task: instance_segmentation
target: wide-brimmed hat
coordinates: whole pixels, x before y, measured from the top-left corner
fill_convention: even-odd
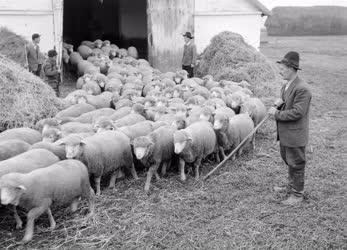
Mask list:
[[[299,53],[294,51],[291,51],[287,53],[282,60],[276,62],[282,64],[283,64],[289,67],[291,67],[297,70],[302,70],[299,68],[299,64],[300,58]]]
[[[188,37],[189,39],[193,39],[194,38],[191,34],[190,32],[185,32],[187,33],[183,34],[184,37]]]

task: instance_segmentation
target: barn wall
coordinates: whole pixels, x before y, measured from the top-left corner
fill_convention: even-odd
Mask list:
[[[204,48],[206,48],[210,41],[212,37],[223,31],[230,31],[238,33],[242,35],[247,43],[258,49],[260,45],[261,18],[260,14],[247,14],[239,15],[231,14],[229,15],[195,15],[195,44],[196,44],[198,53],[202,52]]]
[[[184,43],[183,34],[187,31],[193,32],[194,25],[193,24],[194,0],[148,0],[147,4],[148,24],[148,28],[149,60],[152,65],[162,71],[174,71],[181,68],[181,63]]]
[[[249,1],[243,0],[196,0],[195,3],[195,12],[209,12],[213,11],[220,12],[220,11],[224,12],[228,11],[237,12],[243,12],[256,11],[256,9]]]

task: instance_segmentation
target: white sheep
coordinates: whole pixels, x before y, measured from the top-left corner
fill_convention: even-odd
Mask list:
[[[85,113],[96,110],[94,109],[96,108],[92,105],[85,103],[80,103],[73,105],[57,113],[55,117],[58,119],[60,119],[64,117],[77,117]]]
[[[257,126],[265,117],[267,113],[267,110],[263,102],[258,98],[250,98],[242,104],[240,109],[240,113],[246,113],[251,117],[253,121],[255,126]]]
[[[51,206],[71,205],[73,212],[77,210],[78,201],[79,197],[86,198],[89,202],[90,215],[94,213],[94,204],[95,196],[93,191],[90,186],[88,172],[86,167],[82,162],[75,160],[65,160],[56,163],[45,168],[37,169],[29,173],[10,173],[0,177],[1,204],[6,205],[10,204],[21,207],[28,210],[27,217],[27,221],[24,238],[22,240],[23,243],[29,242],[33,237],[35,220],[46,211],[50,224],[51,231],[57,226],[52,214]],[[22,228],[22,222],[15,208],[15,217],[17,224],[17,228]]]
[[[83,139],[79,136],[73,135],[63,138],[58,142],[62,145],[65,145],[66,157],[69,159],[75,158],[80,160],[86,164],[90,175],[93,175],[96,187],[96,194],[100,196],[100,185],[101,177],[106,174],[111,174],[111,177],[109,185],[110,189],[114,187],[117,176],[122,172],[122,168],[125,167],[130,170],[134,179],[138,179],[136,171],[133,162],[133,158],[129,138],[124,134],[120,132],[110,131],[105,131]]]
[[[30,147],[30,144],[22,140],[16,139],[11,139],[9,140],[1,141],[0,144],[0,161],[2,161],[10,158],[27,151]]]
[[[42,148],[40,149],[45,149],[53,153],[57,156],[58,156],[60,160],[65,160],[66,158],[66,156],[65,147],[54,142],[41,141],[30,146],[29,150]]]
[[[103,109],[99,109],[88,112],[81,115],[77,117],[68,117],[62,118],[62,123],[73,122],[88,123],[92,123],[97,117],[104,116],[111,116],[114,112],[115,114],[115,110],[110,108],[101,108]]]
[[[30,128],[24,127],[20,128],[16,128],[5,130],[4,132],[0,133],[0,141],[3,141],[13,139],[17,139],[22,140],[30,144],[33,144],[37,142],[41,141],[41,133],[36,130]]]

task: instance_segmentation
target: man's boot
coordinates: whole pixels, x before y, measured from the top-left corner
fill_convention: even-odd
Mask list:
[[[302,195],[298,196],[293,194],[291,194],[287,199],[281,202],[284,205],[292,206],[300,204],[303,200],[303,196]]]

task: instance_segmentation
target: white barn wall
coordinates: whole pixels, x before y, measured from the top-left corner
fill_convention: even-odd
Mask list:
[[[231,13],[227,12],[223,13],[219,12],[220,13],[212,13],[208,14],[198,13],[195,14],[194,24],[195,44],[196,44],[198,53],[202,53],[203,49],[207,47],[212,37],[223,31],[230,31],[238,33],[242,35],[247,43],[258,49],[260,45],[261,17],[261,13],[253,13],[243,14]]]

